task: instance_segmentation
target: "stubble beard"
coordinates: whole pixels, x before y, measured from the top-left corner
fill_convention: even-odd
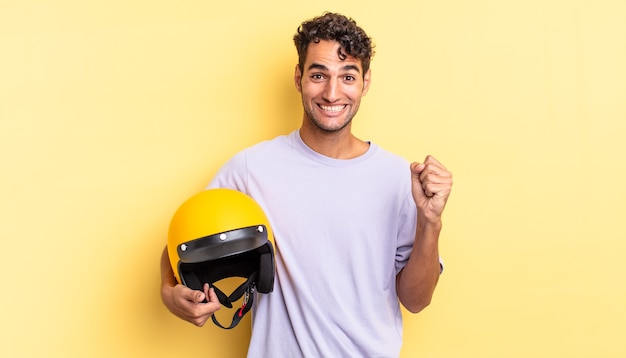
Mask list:
[[[304,111],[308,121],[312,123],[315,127],[326,133],[335,133],[343,130],[350,125],[358,109],[352,113],[347,114],[347,117],[344,123],[343,123],[337,127],[335,127],[324,125],[322,121],[313,113],[313,109],[304,106]]]

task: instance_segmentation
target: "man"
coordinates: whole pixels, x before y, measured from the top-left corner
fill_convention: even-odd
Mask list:
[[[274,230],[276,249],[276,278],[273,293],[257,295],[248,357],[397,357],[401,348],[402,326],[400,303],[411,312],[419,312],[429,304],[440,274],[438,239],[442,225],[441,216],[452,187],[452,174],[431,155],[422,163],[411,163],[382,149],[375,144],[358,139],[351,132],[351,123],[371,82],[370,60],[373,54],[371,40],[354,21],[338,14],[328,13],[301,24],[294,39],[300,57],[294,76],[295,87],[301,94],[304,112],[302,124],[299,130],[253,146],[234,156],[220,171],[208,188],[223,187],[239,190],[251,196],[263,207]],[[215,293],[205,284],[203,293],[176,284],[165,250],[161,262],[163,303],[177,316],[201,327],[220,306]]]

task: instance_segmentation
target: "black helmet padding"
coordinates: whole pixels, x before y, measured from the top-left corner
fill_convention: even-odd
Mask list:
[[[248,279],[256,272],[256,279],[251,282],[255,287],[257,291],[261,293],[269,293],[273,291],[274,275],[274,264],[273,249],[270,243],[266,243],[258,248],[253,250],[209,261],[194,263],[180,263],[179,268],[180,276],[183,284],[195,290],[203,290],[204,283],[208,283],[212,286],[216,282],[229,277],[240,277]]]

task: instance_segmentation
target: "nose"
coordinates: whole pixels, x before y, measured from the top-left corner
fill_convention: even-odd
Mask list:
[[[335,102],[339,97],[339,85],[335,79],[333,79],[327,82],[326,81],[326,85],[324,89],[323,96],[324,100],[328,101],[329,102]]]

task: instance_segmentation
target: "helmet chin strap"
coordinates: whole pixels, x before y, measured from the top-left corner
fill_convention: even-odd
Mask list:
[[[218,288],[215,285],[211,284],[221,304],[228,308],[232,308],[232,303],[243,297],[243,302],[241,307],[235,312],[230,326],[226,327],[221,324],[213,314],[211,318],[214,324],[223,329],[232,329],[240,322],[243,317],[253,306],[254,294],[255,289],[254,285],[257,275],[255,271],[247,280],[234,290],[230,296],[227,296]]]

